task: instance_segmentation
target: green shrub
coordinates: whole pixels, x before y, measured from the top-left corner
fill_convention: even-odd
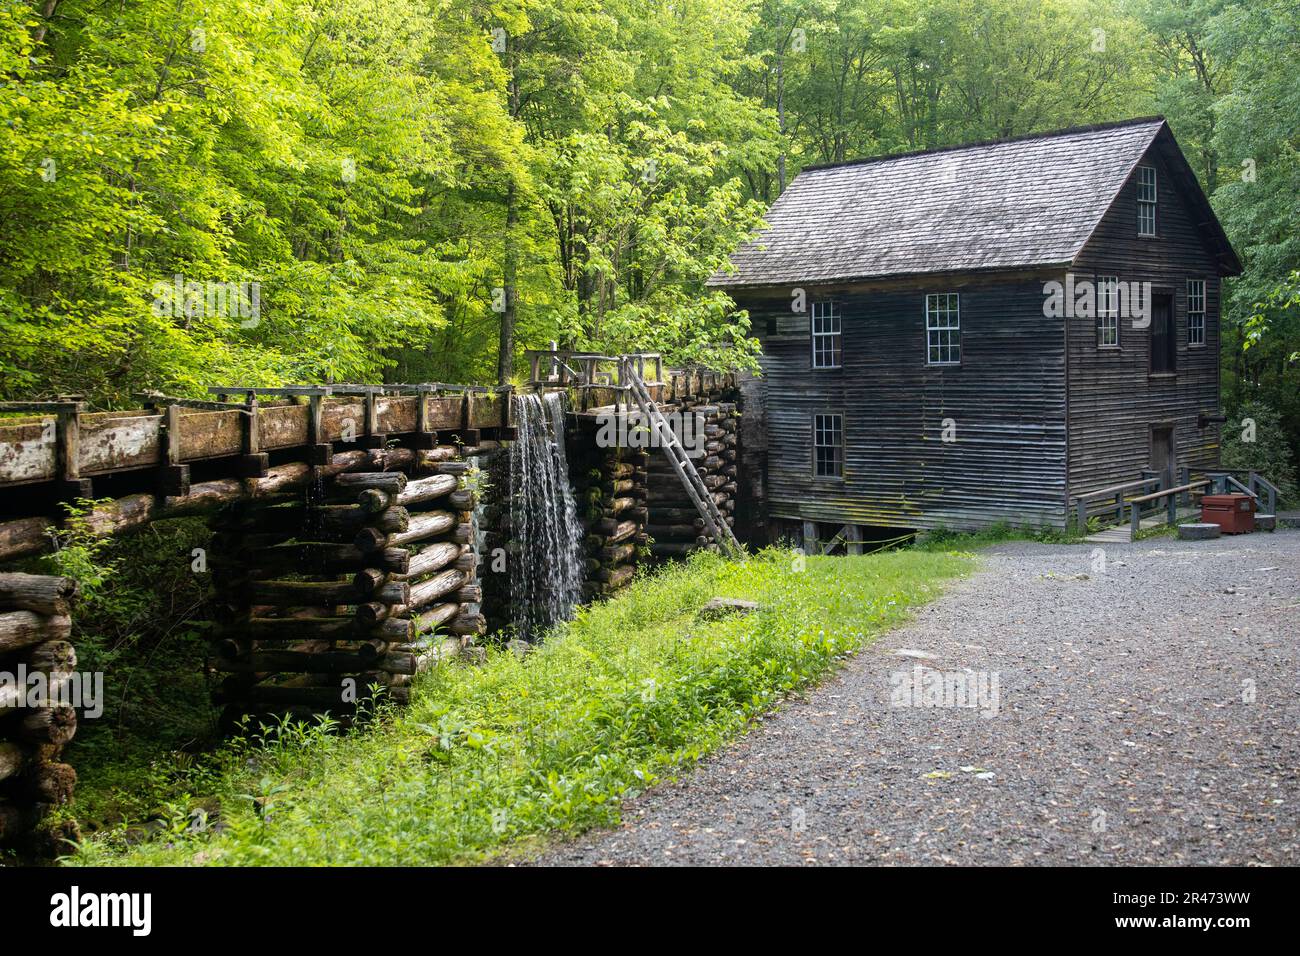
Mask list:
[[[1283,501],[1293,506],[1300,504],[1300,488],[1297,484],[1296,469],[1288,439],[1277,411],[1267,404],[1256,401],[1247,401],[1229,415],[1223,430],[1221,462],[1224,469],[1234,471],[1255,471],[1279,487]],[[1247,421],[1254,421],[1253,441],[1245,440],[1251,436]]]

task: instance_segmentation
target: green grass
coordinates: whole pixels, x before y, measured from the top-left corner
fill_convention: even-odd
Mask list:
[[[443,665],[420,677],[410,708],[383,713],[365,729],[344,733],[290,724],[263,743],[234,742],[172,775],[171,830],[158,839],[131,847],[113,830],[89,839],[70,863],[141,865],[170,864],[430,864],[472,862],[542,835],[617,823],[621,800],[687,767],[745,729],[753,717],[825,674],[879,631],[904,620],[910,607],[937,596],[944,580],[967,571],[971,555],[914,549],[859,558],[808,558],[804,569],[790,552],[771,550],[740,564],[705,554],[642,579],[614,600],[592,607],[522,660],[508,651],[491,651],[485,666]],[[757,600],[764,608],[755,614],[704,622],[696,612],[715,595]],[[187,812],[198,798],[220,802],[220,830],[194,829]]]

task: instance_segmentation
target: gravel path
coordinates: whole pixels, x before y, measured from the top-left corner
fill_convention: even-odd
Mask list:
[[[856,657],[836,677],[771,715],[745,736],[674,783],[664,784],[626,805],[623,826],[550,848],[537,862],[562,865],[763,864],[1300,864],[1300,531],[1280,531],[1202,542],[1157,539],[1105,547],[1105,571],[1094,566],[1100,552],[1092,547],[1014,543],[983,552],[981,570]],[[915,666],[961,675],[966,690],[987,692],[981,707],[891,706],[891,675],[909,676]]]

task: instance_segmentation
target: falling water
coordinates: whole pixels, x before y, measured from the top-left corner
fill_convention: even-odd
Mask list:
[[[564,394],[548,393],[543,396],[529,394],[516,396],[517,439],[510,448],[510,509],[511,547],[510,590],[513,615],[523,637],[534,641],[550,625],[569,618],[580,598],[583,573],[581,545],[582,529],[576,513],[564,449]]]

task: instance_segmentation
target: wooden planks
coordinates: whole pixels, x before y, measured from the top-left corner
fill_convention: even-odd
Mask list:
[[[167,405],[164,401],[156,409],[105,413],[82,413],[76,418],[77,436],[73,473],[87,478],[168,464],[162,433]],[[432,394],[377,396],[372,426],[375,436],[413,434],[420,425],[418,403],[426,403],[424,427],[431,432],[467,429],[494,429],[506,426],[506,395],[499,393],[471,393],[455,395]],[[56,480],[59,476],[59,430],[54,416],[44,415],[0,420],[0,487]],[[244,453],[247,412],[241,408],[209,409],[180,406],[177,434],[173,436],[173,464],[236,456]],[[263,452],[306,446],[313,443],[309,404],[270,400],[255,407],[257,448]],[[368,436],[366,401],[350,396],[324,399],[320,433],[315,442],[354,442]]]

